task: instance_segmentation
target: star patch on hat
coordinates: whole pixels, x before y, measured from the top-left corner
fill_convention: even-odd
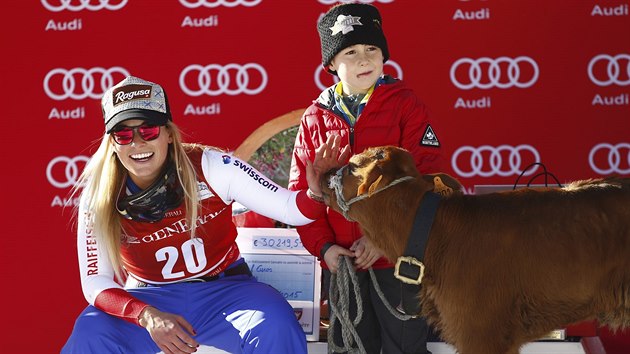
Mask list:
[[[356,16],[339,15],[336,20],[336,21],[332,27],[330,27],[333,36],[340,32],[344,35],[354,30],[353,26],[358,25],[360,26],[364,25],[360,22],[360,17]]]
[[[431,126],[427,124],[427,127],[419,144],[423,146],[440,147],[440,143],[438,139]]]

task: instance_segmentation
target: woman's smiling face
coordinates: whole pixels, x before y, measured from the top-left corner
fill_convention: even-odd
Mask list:
[[[169,130],[166,126],[160,126],[160,134],[156,139],[148,141],[143,140],[138,133],[134,131],[132,142],[126,145],[121,145],[115,142],[112,136],[110,141],[118,158],[127,171],[133,182],[141,188],[144,189],[148,187],[159,177],[168,156],[169,145],[173,140]],[[144,120],[140,119],[132,119],[121,122],[118,126],[135,127],[144,124]]]

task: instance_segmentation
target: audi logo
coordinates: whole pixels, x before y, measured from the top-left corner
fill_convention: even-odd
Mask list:
[[[254,63],[250,63],[242,65],[232,63],[224,66],[216,64],[212,64],[204,66],[196,64],[187,66],[181,73],[179,77],[179,83],[182,90],[189,96],[200,96],[204,94],[211,96],[217,96],[221,94],[233,95],[242,94],[254,95],[263,91],[267,84],[268,80],[267,72],[261,65]],[[257,74],[259,77],[258,83],[253,83],[252,77]],[[191,74],[193,80],[190,79]]]
[[[56,157],[49,162],[46,171],[46,175],[50,184],[57,188],[66,188],[74,186],[78,181],[82,169],[88,161],[89,157],[81,155],[76,157],[58,156]],[[58,179],[59,175],[63,175],[63,177]]]
[[[607,143],[601,143],[594,146],[589,153],[589,164],[593,171],[602,175],[614,173],[621,174],[630,174],[630,143],[621,143],[614,145]],[[597,165],[595,161],[597,154],[606,153],[606,166]]]
[[[117,82],[130,75],[128,71],[121,67],[113,67],[108,69],[100,67],[88,69],[78,67],[68,70],[61,68],[56,68],[50,71],[44,79],[43,87],[48,97],[55,100],[63,100],[69,98],[79,100],[87,98],[100,99],[106,90],[113,86]],[[95,86],[97,81],[99,82],[99,87]]]
[[[521,88],[526,88],[531,86],[537,81],[539,74],[539,68],[536,62],[532,58],[525,56],[520,56],[515,58],[511,58],[504,56],[496,58],[483,57],[476,59],[466,58],[466,57],[458,59],[451,67],[450,72],[450,77],[453,84],[457,87],[463,90],[468,90],[476,87],[482,89],[488,89],[494,87],[505,89],[515,86]]]
[[[601,54],[592,58],[588,66],[588,76],[593,83],[599,86],[608,86],[614,84],[621,86],[626,86],[630,85],[630,54],[619,54],[615,56],[605,54]],[[601,80],[596,76],[595,72],[597,64],[606,66],[605,75],[600,76]],[[622,71],[625,67],[625,73]]]
[[[540,157],[538,151],[532,146],[523,144],[518,146],[502,145],[496,147],[487,145],[477,147],[467,146],[463,146],[456,150],[452,157],[451,163],[454,171],[459,175],[463,177],[471,177],[477,175],[483,177],[490,177],[494,175],[505,177],[513,175],[520,175],[524,169],[533,163],[540,162]],[[538,168],[528,170],[522,175],[526,176],[533,174]]]
[[[320,64],[316,68],[314,72],[314,82],[318,89],[322,91],[336,83],[339,82],[339,78],[335,75],[328,74]],[[384,65],[384,71],[388,71],[392,70],[395,72],[390,74],[392,76],[396,78],[403,79],[403,73],[402,69],[399,64],[392,60],[388,60]],[[322,75],[325,78],[322,81]],[[324,83],[328,80],[328,84]],[[389,66],[390,70],[387,70]]]
[[[234,7],[240,5],[248,7],[252,7],[258,5],[263,0],[198,0],[194,1],[190,0],[179,0],[181,4],[185,7],[190,8],[197,8],[203,6],[209,8],[215,8],[219,6]]]
[[[45,0],[41,0],[42,5],[48,10],[54,12],[59,12],[64,10],[75,11],[73,12],[84,10],[96,11],[104,9],[115,11],[120,9],[126,5],[128,0],[111,1],[107,0]]]
[[[338,3],[351,3],[355,2],[366,3],[375,3],[373,2],[380,3],[391,3],[395,0],[343,0],[319,0],[319,3],[326,5],[332,5]]]
[[[314,72],[314,80],[315,84],[320,91],[322,91],[331,86],[339,82],[339,78],[335,75],[331,75],[324,71],[324,68],[320,65],[318,65]],[[332,78],[332,82],[328,85],[322,82],[322,75],[325,74],[325,80],[331,80],[331,76]]]

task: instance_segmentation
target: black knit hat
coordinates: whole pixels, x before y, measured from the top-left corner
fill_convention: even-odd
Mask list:
[[[336,54],[345,48],[358,44],[374,45],[380,48],[383,54],[384,62],[389,59],[389,53],[386,39],[382,29],[382,20],[378,9],[373,5],[362,3],[348,3],[334,6],[321,18],[317,25],[320,38],[322,55],[322,64],[330,74],[337,74],[329,70],[328,66]]]

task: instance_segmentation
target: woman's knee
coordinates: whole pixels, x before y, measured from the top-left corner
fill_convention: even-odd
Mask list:
[[[144,335],[145,330],[135,325],[120,319],[111,316],[89,305],[76,320],[71,334],[61,352],[65,354],[68,353],[83,353],[107,351],[112,353],[121,352],[119,353],[129,352],[125,345],[132,343],[140,345],[146,344],[150,346],[154,344],[148,335]],[[129,338],[137,338],[132,341]],[[148,337],[148,342],[144,337]]]

